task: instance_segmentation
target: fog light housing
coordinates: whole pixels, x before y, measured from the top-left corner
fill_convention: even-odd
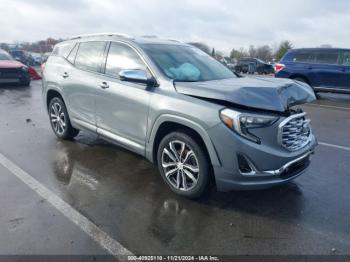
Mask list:
[[[239,167],[240,172],[245,174],[252,173],[253,171],[253,170],[250,165],[247,159],[243,155],[239,154],[237,154],[238,165]]]

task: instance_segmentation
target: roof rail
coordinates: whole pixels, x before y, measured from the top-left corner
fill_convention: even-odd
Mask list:
[[[156,35],[143,35],[139,37],[143,38],[158,38],[158,36]]]
[[[93,34],[84,34],[73,36],[69,38],[70,40],[83,38],[87,37],[104,36],[115,36],[125,38],[132,38],[131,36],[123,33],[95,33]]]

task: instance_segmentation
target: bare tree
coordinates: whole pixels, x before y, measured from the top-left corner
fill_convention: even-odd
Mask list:
[[[248,52],[250,57],[256,57],[257,53],[257,51],[255,47],[253,46],[255,45],[250,45],[249,50]]]
[[[265,45],[258,47],[256,50],[256,57],[264,61],[271,61],[273,57],[272,47],[271,49],[271,47],[267,45]]]
[[[247,57],[248,55],[248,54],[243,47],[238,48],[240,49],[235,49],[233,48],[230,53],[230,58],[238,60],[244,57]]]

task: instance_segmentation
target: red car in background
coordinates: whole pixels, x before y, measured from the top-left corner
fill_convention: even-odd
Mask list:
[[[30,85],[31,77],[28,66],[27,66],[20,62],[13,59],[11,55],[5,51],[0,49],[0,84],[16,84],[24,86],[28,86]]]

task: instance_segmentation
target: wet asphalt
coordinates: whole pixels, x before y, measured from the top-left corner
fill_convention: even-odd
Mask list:
[[[291,183],[282,186],[260,191],[218,193],[214,190],[200,200],[187,200],[172,193],[162,181],[156,167],[139,156],[101,140],[93,134],[83,132],[73,141],[59,141],[51,130],[41,97],[41,81],[33,81],[30,87],[0,86],[0,152],[68,203],[109,235],[135,254],[203,254],[222,255],[247,254],[350,254],[350,150],[322,145],[318,146],[309,170]],[[0,164],[0,254],[106,254],[105,250],[69,220]],[[325,94],[315,103],[304,107],[312,121],[313,130],[320,142],[350,147],[350,96]]]

